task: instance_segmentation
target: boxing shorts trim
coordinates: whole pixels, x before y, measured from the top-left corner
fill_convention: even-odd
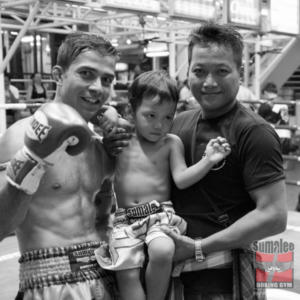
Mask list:
[[[115,283],[111,273],[101,268],[98,264],[95,257],[94,251],[100,246],[100,242],[87,242],[66,247],[57,247],[33,250],[23,253],[19,260],[20,266],[20,283],[19,290],[24,291],[28,289],[41,288],[53,285],[62,285],[68,283],[82,282],[95,279],[101,279],[111,293],[115,295]]]

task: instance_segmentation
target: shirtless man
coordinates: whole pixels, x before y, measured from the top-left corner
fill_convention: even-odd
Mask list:
[[[181,140],[176,136],[168,133],[171,127],[178,99],[178,94],[176,84],[164,71],[149,71],[136,78],[129,90],[129,100],[132,107],[135,131],[129,145],[117,158],[114,184],[118,207],[115,216],[112,238],[108,253],[103,250],[103,245],[96,253],[97,259],[102,267],[111,270],[117,271],[116,277],[122,300],[160,300],[165,299],[171,272],[174,249],[174,243],[167,235],[160,231],[160,226],[163,224],[183,234],[186,229],[186,222],[175,214],[170,199],[171,174],[178,188],[183,189],[202,179],[215,164],[223,160],[231,151],[226,139],[216,136],[207,143],[205,156],[191,167],[187,168],[184,157],[184,148]],[[140,270],[145,261],[144,248],[146,242],[149,259],[146,269],[145,281],[146,289],[146,294],[140,282]]]
[[[115,48],[107,41],[99,36],[82,33],[74,33],[69,35],[60,47],[58,53],[57,64],[53,69],[53,75],[57,84],[56,96],[53,102],[43,105],[33,116],[19,121],[12,126],[1,136],[0,143],[1,170],[0,175],[0,239],[16,230],[21,256],[20,261],[20,281],[18,299],[40,299],[47,300],[70,299],[74,300],[105,299],[115,299],[113,288],[114,282],[107,272],[98,267],[94,258],[94,249],[98,247],[105,232],[110,213],[112,195],[109,182],[113,169],[113,165],[99,141],[86,124],[93,117],[109,96],[114,75],[117,56]],[[100,193],[95,196],[104,182],[105,184]]]

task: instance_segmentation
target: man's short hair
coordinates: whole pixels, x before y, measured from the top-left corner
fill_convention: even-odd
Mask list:
[[[216,44],[227,48],[231,48],[234,56],[234,59],[238,68],[242,67],[243,43],[242,36],[237,30],[232,27],[228,25],[222,25],[211,22],[208,22],[198,27],[192,31],[189,38],[188,53],[188,59],[189,65],[191,61],[192,52],[195,45],[203,45],[205,48],[211,44]]]
[[[151,97],[160,96],[160,102],[167,100],[177,103],[179,98],[178,90],[177,86],[177,82],[168,75],[166,71],[162,70],[152,71],[145,72],[139,75],[133,82],[129,90],[129,101],[132,107],[133,113],[140,106],[144,97]]]
[[[115,47],[107,40],[103,37],[99,35],[92,34],[81,32],[75,32],[77,33],[72,33],[67,36],[60,46],[58,50],[57,61],[57,65],[61,66],[62,68],[67,69],[70,65],[77,57],[80,54],[86,51],[93,50],[98,51],[101,55],[105,56],[109,56],[118,57],[118,53]]]

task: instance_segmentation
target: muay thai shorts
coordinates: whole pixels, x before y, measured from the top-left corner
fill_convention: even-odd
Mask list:
[[[123,270],[142,267],[145,260],[145,254],[144,247],[146,242],[147,246],[155,238],[168,236],[160,229],[162,225],[167,226],[178,233],[183,234],[186,232],[186,222],[180,217],[175,214],[171,201],[168,201],[160,203],[155,200],[151,201],[152,202],[126,209],[120,208],[115,212],[114,223],[114,227],[112,233],[111,240],[109,245],[101,245],[95,252],[97,261],[103,269],[112,270]]]

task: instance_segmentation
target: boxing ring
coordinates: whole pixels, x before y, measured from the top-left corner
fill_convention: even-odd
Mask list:
[[[8,103],[4,104],[0,104],[0,109],[3,110],[23,110],[35,108],[39,108],[43,103]]]

